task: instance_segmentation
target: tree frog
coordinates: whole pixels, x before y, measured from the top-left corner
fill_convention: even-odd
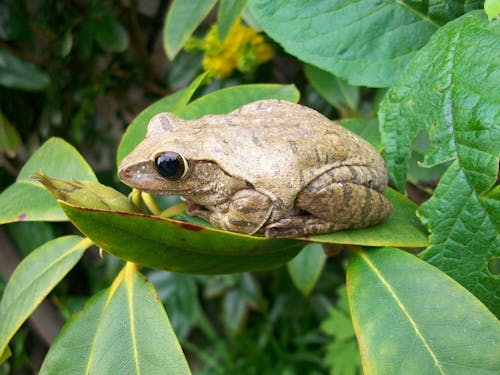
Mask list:
[[[390,203],[382,194],[388,183],[388,173],[383,158],[369,143],[310,108],[282,100],[267,99],[250,103],[226,115],[208,115],[196,120],[183,120],[170,113],[162,113],[153,117],[149,123],[146,136],[136,148],[121,161],[119,168],[119,177],[126,185],[155,194],[180,195],[188,202],[188,214],[202,217],[221,229],[248,234],[261,233],[268,237],[293,237],[369,226],[380,222],[390,215],[392,208]]]

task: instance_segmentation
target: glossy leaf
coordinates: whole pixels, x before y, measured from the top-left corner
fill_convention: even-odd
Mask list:
[[[154,115],[164,112],[174,112],[183,108],[189,101],[202,82],[205,77],[205,73],[197,77],[187,88],[178,91],[155,102],[142,111],[130,124],[127,129],[120,142],[117,153],[117,164],[119,164],[124,157],[134,149],[141,140],[145,137],[148,123]]]
[[[354,110],[358,108],[360,96],[359,87],[350,85],[346,82],[332,74],[316,67],[312,65],[305,65],[304,70],[305,74],[311,84],[323,97],[330,104],[338,108],[346,107]]]
[[[389,218],[377,225],[361,229],[341,231],[327,234],[315,235],[304,238],[309,241],[324,243],[330,243],[353,244],[367,246],[386,246],[409,247],[423,247],[427,245],[427,234],[424,228],[419,221],[415,214],[417,206],[407,198],[401,194],[389,188],[383,193],[391,202],[393,206],[393,211]]]
[[[221,0],[218,5],[217,18],[217,23],[219,39],[222,41],[225,39],[230,29],[239,17],[243,11],[246,4],[246,0]]]
[[[188,119],[196,119],[208,114],[224,114],[232,111],[244,105],[258,100],[267,99],[281,99],[293,102],[298,102],[300,94],[294,85],[260,84],[247,84],[222,89],[204,96],[194,101],[177,113],[181,118]]]
[[[50,84],[50,77],[38,67],[30,62],[22,60],[11,53],[6,49],[2,48],[0,50],[0,86],[4,86],[10,88],[29,91],[39,91],[44,89]]]
[[[364,0],[355,2],[344,0],[327,0],[308,2],[297,0],[279,0],[275,1],[257,0],[248,0],[248,5],[253,17],[264,30],[288,52],[303,61],[316,66],[341,78],[356,86],[387,87],[391,85],[414,54],[427,43],[430,37],[440,26],[464,12],[464,2],[435,1],[432,6],[424,2],[384,0],[380,1]]]
[[[171,4],[167,16],[163,32],[163,40],[164,48],[170,60],[173,60],[178,53],[195,30],[215,5],[216,0],[194,0],[190,1],[178,0],[174,0]]]
[[[288,264],[288,270],[293,282],[299,291],[300,290],[304,296],[308,296],[312,291],[322,272],[327,258],[323,250],[322,244],[309,244],[303,248],[301,252],[292,260]]]
[[[10,278],[0,302],[0,354],[4,352],[10,340],[23,323],[47,295],[74,266],[79,260],[85,251],[92,243],[88,240],[72,235],[59,238],[48,242],[36,249],[21,262]]]
[[[30,177],[42,170],[52,177],[66,179],[74,178],[85,181],[97,181],[94,172],[74,147],[59,138],[51,138],[36,151],[21,170],[15,184],[11,185],[0,194],[0,224],[18,221],[63,221],[68,219],[46,189],[38,182]]]
[[[373,374],[452,374],[456,375],[483,374],[497,374],[500,367],[500,324],[493,314],[472,295],[460,285],[439,270],[408,253],[394,248],[382,248],[378,249],[356,251],[350,260],[347,271],[348,296],[353,323],[360,347],[364,373],[368,375]]]
[[[499,228],[499,200],[487,199],[487,193],[494,185],[497,179],[500,149],[500,129],[497,124],[500,113],[500,55],[497,51],[500,32],[500,23],[488,21],[483,11],[476,11],[468,14],[448,24],[439,31],[427,46],[417,54],[397,84],[389,91],[381,109],[380,118],[388,165],[394,182],[399,189],[404,188],[408,150],[412,141],[418,133],[424,130],[429,133],[429,146],[423,164],[429,166],[445,162],[451,164],[441,179],[433,197],[420,207],[419,216],[430,229],[430,247],[421,255],[428,261],[449,274],[476,295],[496,314],[500,317],[500,298],[496,292],[500,287],[500,280],[487,270],[487,263],[494,257],[500,255]]]
[[[121,212],[113,212],[73,206],[60,201],[61,206],[75,226],[102,248],[120,258],[149,267],[188,273],[220,274],[271,269],[283,265],[295,256],[303,245],[301,241],[290,239],[275,239],[271,240],[259,237],[242,235],[204,227],[194,224],[153,216]]]
[[[164,309],[154,289],[144,276],[140,275],[133,264],[127,264],[115,280],[112,286],[91,298],[82,312],[71,319],[51,347],[40,370],[40,375],[59,374],[140,374],[162,375],[169,374],[182,375],[191,373]]]

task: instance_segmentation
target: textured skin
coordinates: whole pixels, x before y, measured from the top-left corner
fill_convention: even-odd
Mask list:
[[[278,100],[261,100],[242,107],[226,115],[209,115],[197,120],[182,120],[170,113],[159,114],[150,121],[146,138],[122,161],[118,173],[123,182],[138,189],[158,194],[173,194],[185,196],[191,204],[189,212],[205,218],[223,229],[248,233],[274,228],[267,236],[293,236],[370,225],[382,220],[390,214],[390,203],[379,194],[387,185],[387,172],[384,160],[371,145],[356,135],[337,125],[315,111],[300,105]],[[165,151],[175,151],[188,160],[190,171],[181,181],[168,181],[159,176],[154,167],[154,158]],[[311,228],[301,228],[302,220],[311,215],[323,221]],[[341,182],[348,182],[357,187],[343,195],[343,187],[350,186]],[[294,217],[294,226],[282,224]],[[368,219],[361,219],[362,214],[369,215]]]

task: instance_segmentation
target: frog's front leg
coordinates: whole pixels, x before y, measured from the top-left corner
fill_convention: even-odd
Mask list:
[[[207,220],[216,227],[230,231],[248,234],[253,234],[261,228],[271,215],[272,209],[272,202],[270,198],[252,189],[243,189],[236,192],[229,201],[224,204],[206,209],[196,205],[191,205],[188,209],[188,214],[199,216]]]
[[[379,190],[385,189],[385,183],[378,178],[377,172],[363,167],[341,167],[320,176],[303,189],[296,198],[295,207],[302,210],[301,214],[285,217],[265,227],[266,237],[287,237],[330,232],[351,228],[360,228],[376,224],[388,217],[392,210],[392,206]],[[378,181],[380,186],[375,185],[374,181]]]

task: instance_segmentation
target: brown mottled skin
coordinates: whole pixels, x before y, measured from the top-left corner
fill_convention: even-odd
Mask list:
[[[147,136],[119,165],[119,178],[129,186],[155,194],[182,195],[189,203],[188,213],[206,218],[216,226],[226,230],[251,234],[260,232],[269,237],[286,237],[335,231],[343,229],[364,227],[378,223],[391,215],[391,204],[380,193],[386,188],[388,178],[384,160],[369,143],[310,108],[280,100],[261,100],[244,106],[226,115],[209,115],[197,120],[183,120],[170,113],[158,114],[149,122]],[[168,150],[182,155],[188,162],[189,170],[185,177],[177,181],[168,181],[155,170],[154,159]]]

